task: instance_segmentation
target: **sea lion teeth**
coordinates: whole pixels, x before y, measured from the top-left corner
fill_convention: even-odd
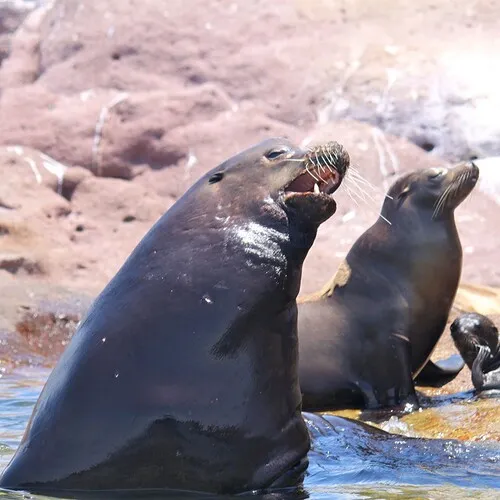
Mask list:
[[[320,193],[320,189],[317,183],[315,183],[314,186],[314,191],[317,195],[318,194]]]

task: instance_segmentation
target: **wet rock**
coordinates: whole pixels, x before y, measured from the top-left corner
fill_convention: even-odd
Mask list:
[[[15,254],[1,253],[0,251],[0,268],[12,274],[20,274],[23,272],[30,275],[35,274],[42,274],[43,270],[41,265],[39,262],[31,260],[30,258],[24,255],[20,254]]]
[[[0,295],[2,299],[0,303],[0,368],[4,371],[20,366],[33,365],[51,366],[56,362],[76,328],[77,324],[85,313],[92,301],[92,297],[79,291],[28,279],[13,277],[4,271],[0,271]]]
[[[55,313],[51,311],[33,311],[27,306],[23,306],[27,309],[16,325],[16,330],[26,341],[32,351],[45,357],[48,357],[55,362],[62,353],[75,331],[78,324],[81,319],[81,314],[70,314],[62,312]]]

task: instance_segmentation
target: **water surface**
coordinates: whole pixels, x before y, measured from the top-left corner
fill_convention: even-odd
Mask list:
[[[407,431],[407,436],[387,435],[352,421],[333,416],[323,417],[305,414],[313,440],[313,448],[310,454],[310,464],[303,490],[253,496],[256,500],[341,499],[379,499],[406,498],[410,499],[471,498],[487,499],[500,498],[500,443],[492,439],[483,439],[479,442],[445,440],[417,440],[408,436],[419,435],[419,427],[411,423],[411,419],[418,421],[419,414],[406,416],[400,419],[393,418],[377,424],[396,432]],[[48,370],[24,368],[22,372],[3,375],[0,379],[0,471],[6,466],[21,438],[35,402],[48,374]],[[498,404],[498,400],[476,401],[471,397],[462,396],[445,404],[441,402],[429,410],[435,411],[434,419],[423,419],[436,428],[440,436],[449,437],[445,428],[466,427],[472,413],[479,414]],[[93,494],[87,497],[96,500],[116,498],[153,499],[216,499],[220,496],[151,491],[143,494]],[[52,497],[0,491],[0,500],[47,499]],[[441,421],[447,424],[439,430]],[[450,424],[448,415],[452,415]]]

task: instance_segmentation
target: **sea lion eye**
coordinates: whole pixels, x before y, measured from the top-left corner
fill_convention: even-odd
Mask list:
[[[224,173],[222,172],[219,172],[215,173],[210,177],[208,182],[211,184],[213,184],[219,182],[224,177]]]
[[[440,177],[445,174],[445,169],[433,169],[429,175],[428,178],[431,179],[436,179]]]
[[[407,184],[397,196],[395,202],[396,200],[396,208],[399,209],[405,201],[406,197],[410,194],[411,190],[411,185]]]
[[[399,193],[398,198],[398,199],[402,199],[406,197],[409,194],[410,190],[410,185],[406,185],[403,190]]]
[[[288,153],[290,149],[282,147],[280,148],[274,149],[266,153],[266,155],[265,155],[267,159],[275,159],[284,154]]]

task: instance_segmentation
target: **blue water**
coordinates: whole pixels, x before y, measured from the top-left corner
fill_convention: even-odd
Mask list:
[[[332,416],[324,418],[305,414],[313,440],[313,446],[310,456],[310,464],[303,491],[286,492],[268,495],[263,498],[294,500],[301,498],[322,499],[382,499],[397,498],[422,499],[457,498],[500,498],[500,443],[494,442],[473,443],[449,440],[416,440],[401,436],[374,432],[354,422]],[[0,379],[0,471],[5,467],[15,450],[21,438],[35,402],[48,374],[46,370],[24,369],[22,373],[3,375]],[[127,494],[125,498],[186,498],[217,498],[213,496],[187,495],[179,493],[152,492],[148,495]],[[40,499],[47,497],[0,491],[0,500],[27,498]],[[93,498],[112,498],[107,494]]]

